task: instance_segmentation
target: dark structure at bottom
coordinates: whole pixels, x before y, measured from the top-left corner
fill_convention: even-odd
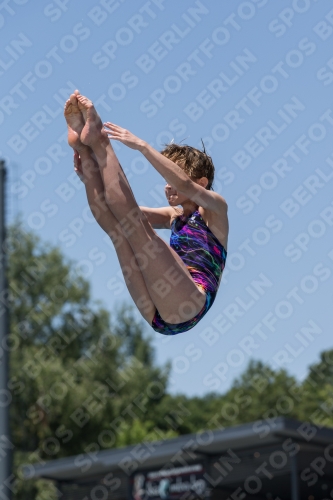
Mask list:
[[[243,425],[183,436],[174,439],[139,444],[124,448],[98,451],[97,442],[88,452],[69,458],[56,460],[24,469],[26,478],[37,477],[56,481],[59,497],[63,500],[188,500],[192,499],[231,500],[323,500],[333,499],[333,429],[315,426],[309,423],[279,417]]]

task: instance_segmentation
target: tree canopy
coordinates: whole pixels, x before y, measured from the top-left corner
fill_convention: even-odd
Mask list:
[[[26,231],[20,221],[10,228],[8,241],[9,269],[10,331],[7,344],[10,351],[10,371],[8,387],[12,396],[10,411],[11,437],[15,447],[14,460],[16,478],[14,500],[33,498],[37,500],[50,500],[57,497],[51,483],[44,481],[24,481],[19,469],[22,464],[35,463],[115,447],[229,426],[281,415],[311,421],[323,425],[332,425],[333,349],[323,352],[318,363],[312,365],[304,381],[300,382],[283,370],[275,370],[259,361],[252,360],[239,378],[235,379],[230,389],[224,394],[210,393],[201,398],[169,394],[167,390],[171,365],[156,366],[152,343],[143,321],[137,321],[132,305],[124,304],[111,313],[98,302],[92,300],[89,283],[75,272],[75,263],[64,256],[59,248],[45,243],[34,232]]]

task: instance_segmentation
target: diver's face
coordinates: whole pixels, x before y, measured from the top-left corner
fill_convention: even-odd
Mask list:
[[[167,199],[170,206],[177,206],[182,204],[183,203],[189,199],[186,196],[179,193],[178,192],[173,186],[168,183],[167,183],[165,187],[165,194]],[[174,162],[181,168],[183,169],[183,166],[181,162]]]
[[[170,206],[176,206],[180,205],[185,202],[188,199],[185,195],[178,193],[178,191],[169,184],[166,184],[165,189],[165,194],[167,199]]]

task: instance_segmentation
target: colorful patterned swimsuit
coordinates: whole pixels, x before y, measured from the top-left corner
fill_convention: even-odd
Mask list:
[[[167,335],[173,335],[190,330],[195,326],[211,307],[215,299],[226,260],[227,253],[223,246],[208,227],[202,217],[198,209],[188,218],[181,216],[174,219],[171,226],[171,232],[170,245],[182,259],[198,287],[205,291],[206,295],[206,301],[204,306],[200,312],[192,319],[182,323],[176,324],[170,324],[163,321],[157,309],[152,324],[152,328],[158,332]]]

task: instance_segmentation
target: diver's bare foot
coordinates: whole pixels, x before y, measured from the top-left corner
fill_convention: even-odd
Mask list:
[[[80,135],[80,139],[82,143],[89,146],[93,146],[94,144],[107,141],[108,144],[109,142],[106,131],[104,130],[102,122],[97,112],[94,107],[93,103],[87,97],[77,94],[78,108],[82,113],[85,124]]]
[[[80,139],[80,135],[85,124],[84,120],[78,105],[76,94],[71,94],[70,98],[66,101],[64,110],[64,114],[68,127],[68,143],[71,147],[79,152],[87,147],[82,143]]]

